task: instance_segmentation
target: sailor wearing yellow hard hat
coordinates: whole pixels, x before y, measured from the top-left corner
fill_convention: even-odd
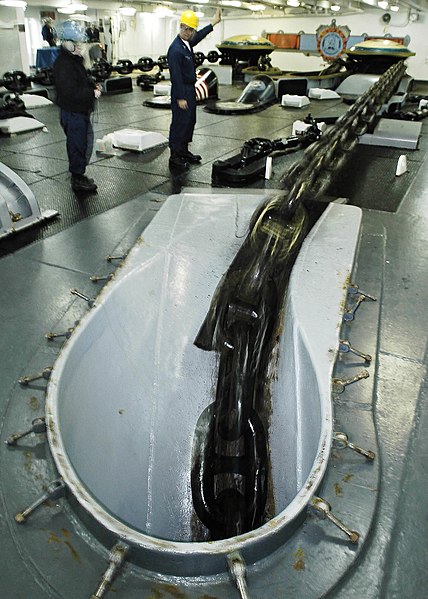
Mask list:
[[[196,94],[195,90],[196,74],[192,48],[213,31],[213,27],[221,21],[221,12],[218,8],[212,23],[197,31],[199,20],[196,14],[190,10],[184,11],[180,18],[180,27],[178,35],[171,44],[168,50],[167,56],[171,82],[171,98],[172,118],[169,136],[169,145],[171,153],[170,160],[170,167],[188,168],[189,164],[201,162],[201,156],[193,154],[188,150],[188,145],[192,140],[196,119]]]

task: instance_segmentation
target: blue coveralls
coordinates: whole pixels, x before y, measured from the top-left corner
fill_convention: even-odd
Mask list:
[[[61,109],[60,116],[60,121],[66,136],[66,145],[69,163],[69,171],[74,175],[83,175],[92,153],[93,145],[93,131],[90,116],[93,110],[95,101],[94,92],[95,85],[89,76],[83,64],[83,58],[73,54],[61,47],[60,53],[54,64],[53,68],[56,93],[56,102]]]
[[[171,97],[172,119],[169,134],[169,146],[172,154],[185,155],[187,151],[187,146],[192,140],[196,119],[196,94],[195,90],[196,74],[193,53],[188,48],[178,34],[168,49],[167,56],[171,82]],[[213,29],[213,25],[208,25],[195,33],[189,42],[191,49],[208,35]],[[178,107],[177,99],[186,99],[189,108],[185,110]]]

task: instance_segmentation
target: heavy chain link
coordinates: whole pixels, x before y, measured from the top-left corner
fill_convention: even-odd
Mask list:
[[[280,211],[283,217],[288,218],[294,213],[298,205],[305,199],[315,199],[324,193],[332,179],[332,175],[342,167],[357,144],[359,136],[365,133],[381,108],[392,94],[405,72],[406,68],[404,62],[400,61],[388,69],[352,106],[330,129],[323,134],[319,140],[306,149],[298,163],[282,176],[281,181],[284,191],[281,195],[282,199]]]
[[[195,433],[191,477],[193,504],[199,518],[210,532],[212,540],[243,534],[263,524],[268,517],[269,459],[268,439],[269,403],[269,362],[277,333],[278,320],[294,260],[308,230],[310,218],[302,200],[314,199],[324,192],[332,179],[358,143],[358,136],[365,132],[382,106],[394,91],[406,69],[401,61],[389,69],[336,123],[332,128],[306,150],[302,159],[283,177],[284,189],[261,205],[253,216],[248,235],[215,294],[208,314],[194,342],[201,349],[218,351],[219,366],[215,401],[201,415]]]

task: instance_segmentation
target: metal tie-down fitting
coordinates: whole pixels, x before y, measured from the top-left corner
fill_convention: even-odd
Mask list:
[[[348,379],[344,379],[332,378],[332,389],[333,393],[342,393],[345,389],[345,387],[351,384],[360,380],[368,378],[370,376],[368,371],[364,369],[359,373],[353,377]]]
[[[98,282],[103,281],[107,281],[112,279],[113,277],[113,273],[107,273],[109,274],[101,275],[92,275],[90,278],[91,281],[95,283]]]
[[[347,535],[351,543],[357,543],[361,535],[356,531],[351,530],[337,518],[331,513],[331,507],[329,503],[322,498],[318,497],[313,497],[311,501],[310,506],[321,515],[323,519],[328,519]]]
[[[240,594],[241,599],[250,599],[249,596],[246,581],[246,570],[245,563],[242,557],[239,552],[233,552],[227,556],[227,561],[230,572]]]
[[[347,340],[340,340],[339,343],[339,351],[345,353],[351,352],[352,353],[362,358],[363,358],[366,363],[370,363],[372,360],[372,356],[368,354],[363,353],[351,346],[350,342]]]
[[[357,294],[362,295],[367,298],[373,301],[377,301],[375,297],[365,292],[358,288],[358,285],[354,284],[350,284],[347,290],[349,294]]]
[[[95,593],[91,597],[90,599],[102,599],[110,588],[113,581],[124,562],[130,547],[122,541],[118,541],[113,547],[110,552],[109,559],[109,564]]]
[[[64,481],[61,477],[51,482],[48,486],[46,492],[26,508],[20,512],[17,513],[14,518],[16,522],[21,524],[25,522],[32,513],[41,505],[48,500],[54,500],[62,497],[65,491],[66,486]]]
[[[345,433],[341,432],[333,432],[333,441],[336,448],[339,449],[349,448],[353,450],[366,458],[367,460],[372,461],[375,459],[376,455],[373,451],[364,449],[349,441],[348,437]]]
[[[95,305],[95,298],[90,298],[85,295],[74,288],[70,289],[71,294],[75,295],[80,298],[84,300],[88,303],[88,307],[91,308]]]
[[[42,372],[33,375],[29,375],[22,377],[18,379],[18,383],[22,385],[26,385],[35,380],[42,379],[49,380],[53,367],[54,366],[50,366],[45,368],[41,371]]]
[[[346,309],[344,313],[344,321],[351,321],[354,319],[356,310],[358,309],[362,302],[369,298],[372,301],[376,301],[376,298],[369,294],[359,289],[356,284],[350,284],[347,290],[350,295],[354,295],[359,294],[354,304],[351,308]]]
[[[114,260],[123,260],[126,258],[127,254],[125,253],[126,254],[119,255],[113,256],[115,255],[110,255],[106,256],[106,260],[109,262],[111,262]]]
[[[362,302],[366,299],[366,295],[359,295],[357,299],[352,307],[345,310],[344,315],[343,317],[345,321],[351,321],[354,319],[356,310],[358,309]]]
[[[64,332],[54,333],[56,332],[50,332],[46,333],[45,338],[51,341],[56,338],[63,337],[65,337],[65,339],[69,339],[72,333],[74,332],[75,328],[79,323],[79,321],[76,321],[74,327],[70,327]]]
[[[39,417],[32,420],[32,427],[28,430],[24,432],[18,432],[11,435],[4,441],[6,445],[11,446],[16,445],[17,441],[22,438],[32,433],[41,434],[46,432],[46,426],[45,417]]]

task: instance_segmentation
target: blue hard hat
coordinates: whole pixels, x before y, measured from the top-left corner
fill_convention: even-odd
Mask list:
[[[60,25],[58,30],[59,38],[62,41],[70,40],[76,43],[83,42],[87,41],[87,35],[85,31],[85,27],[79,22],[71,20],[66,20]]]

